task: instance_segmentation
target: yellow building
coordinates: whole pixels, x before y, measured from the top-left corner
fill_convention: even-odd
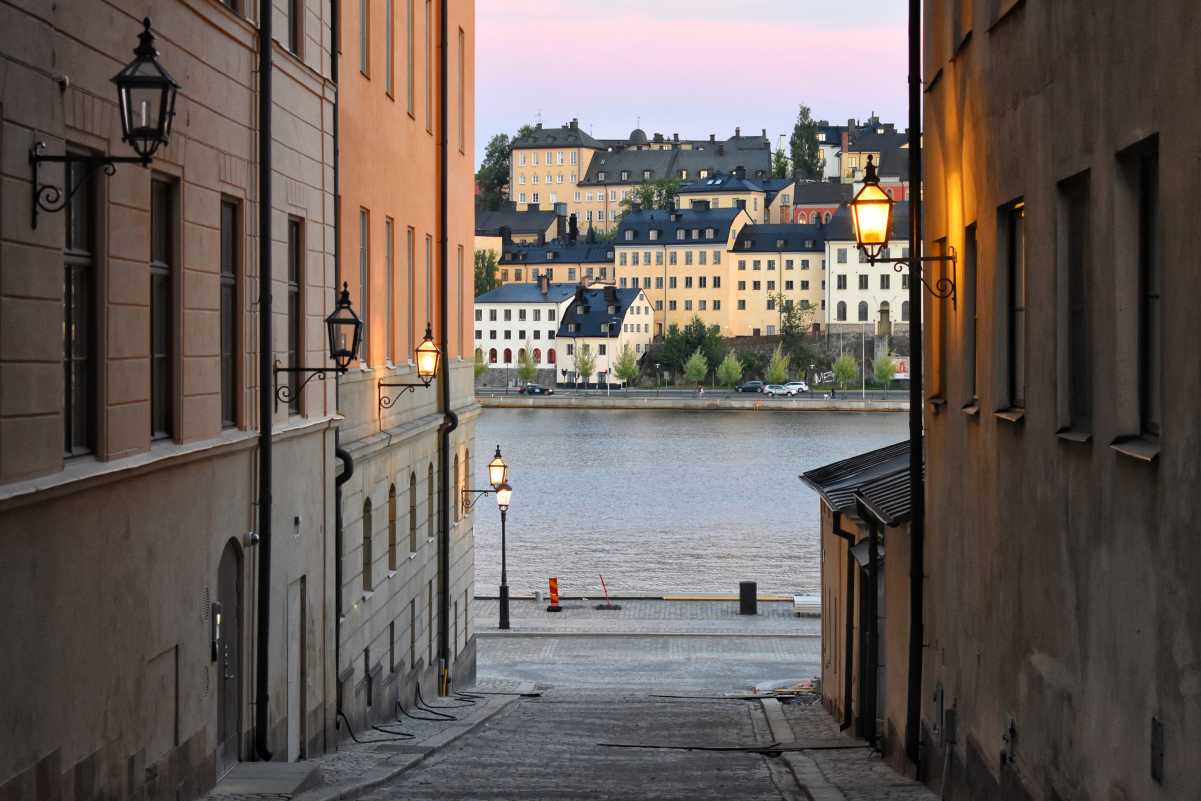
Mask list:
[[[727,262],[732,288],[732,301],[729,314],[729,326],[734,335],[774,335],[780,332],[782,314],[790,303],[806,311],[807,321],[820,323],[824,321],[825,259],[825,234],[823,225],[777,224],[743,226],[737,236]]]
[[[545,275],[553,282],[578,282],[613,281],[614,249],[612,243],[581,240],[573,242],[569,240],[556,240],[542,244],[524,244],[512,243],[504,247],[498,263],[500,284],[537,282],[539,275]]]
[[[732,174],[719,173],[682,184],[677,193],[677,205],[682,208],[692,207],[695,202],[707,202],[709,208],[744,208],[754,223],[786,223],[791,221],[794,181],[789,178],[748,178],[739,170]]]

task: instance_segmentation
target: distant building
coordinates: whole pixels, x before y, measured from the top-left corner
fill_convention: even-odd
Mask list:
[[[793,187],[793,213],[791,222],[816,224],[829,222],[838,209],[848,203],[853,198],[852,185],[839,182],[819,181],[799,181]]]
[[[544,244],[510,245],[505,247],[498,265],[498,276],[501,284],[529,282],[536,282],[540,276],[547,276],[551,281],[570,282],[614,281],[614,243],[583,240],[573,241],[555,240]]]
[[[780,333],[781,315],[789,304],[803,309],[808,322],[823,322],[826,254],[825,227],[821,225],[774,224],[770,225],[746,225],[740,229],[728,259],[733,295],[727,322],[729,335],[774,335]]]
[[[682,183],[677,194],[677,205],[681,208],[691,208],[695,203],[708,204],[707,208],[738,208],[746,211],[754,223],[791,222],[792,192],[793,181],[789,179],[759,178],[748,178],[739,171],[732,174],[718,173],[712,176]]]
[[[514,243],[526,244],[547,242],[561,235],[561,223],[557,209],[543,210],[539,209],[517,210],[515,202],[504,202],[497,210],[484,209],[477,206],[475,210],[475,233],[477,250],[494,250],[499,257],[505,238]]]
[[[568,380],[584,384],[601,383],[620,383],[612,373],[623,350],[627,345],[639,361],[646,353],[653,339],[653,310],[644,292],[639,289],[620,289],[610,285],[590,288],[578,286],[560,321],[557,338],[562,349],[561,368],[568,371]],[[580,360],[576,357],[582,353],[592,354],[594,362],[592,372],[585,374],[580,372]]]
[[[891,260],[907,258],[909,254],[908,229],[908,204],[897,204],[893,210],[893,238],[889,247],[876,264],[870,264],[857,246],[849,208],[840,209],[825,228],[826,289],[824,295],[826,324],[831,333],[849,332],[874,334],[901,333],[908,330],[909,313],[908,270],[895,271]]]
[[[537,367],[554,369],[558,361],[556,334],[564,311],[575,296],[578,285],[573,283],[553,283],[545,278],[535,283],[512,283],[499,287],[476,298],[474,314],[475,320],[474,339],[476,356],[491,368],[516,368],[523,351],[530,353]]]

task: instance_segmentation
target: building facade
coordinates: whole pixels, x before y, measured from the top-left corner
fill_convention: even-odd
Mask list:
[[[17,798],[196,798],[239,759],[252,759],[260,739],[277,759],[297,759],[333,745],[336,690],[330,658],[335,628],[322,606],[334,587],[330,538],[335,414],[334,382],[312,382],[272,415],[273,451],[277,466],[271,493],[275,551],[267,584],[257,581],[258,366],[259,283],[265,271],[274,288],[272,362],[325,364],[323,318],[333,307],[332,75],[329,4],[314,1],[277,5],[273,22],[272,263],[259,264],[258,30],[253,3],[192,3],[158,0],[127,10],[89,2],[70,0],[7,8],[0,31],[0,58],[7,76],[0,102],[6,156],[0,228],[0,565],[10,647],[0,665],[0,706],[9,722],[0,759],[0,795]],[[144,13],[149,13],[161,64],[181,83],[170,144],[157,152],[148,170],[129,163],[89,176],[42,164],[41,181],[80,185],[64,212],[31,215],[29,149],[44,140],[46,153],[132,155],[121,137],[111,76],[129,62]],[[272,626],[263,642],[253,612],[264,604]],[[268,698],[256,693],[256,666],[266,659]]]
[[[1201,68],[1197,4],[1181,0],[1145,5],[1100,0],[1049,2],[925,3],[925,75],[940,76],[925,89],[926,252],[955,248],[959,303],[926,300],[928,484],[922,689],[923,778],[958,798],[1095,798],[1155,800],[1201,798],[1201,770],[1192,750],[1201,739],[1201,554],[1195,546],[1197,403],[1201,364],[1195,357],[1193,293],[1198,282],[1193,205],[1201,117],[1192,76]],[[1018,136],[1015,132],[1054,130],[1052,137]]]
[[[523,352],[528,353],[538,369],[554,369],[558,362],[556,335],[565,310],[575,296],[577,283],[553,283],[545,277],[534,283],[515,283],[502,286],[475,298],[475,355],[492,369],[515,368],[520,362]]]
[[[909,314],[908,286],[909,280],[908,270],[895,271],[891,259],[908,258],[908,212],[905,205],[899,204],[893,208],[892,239],[888,248],[876,264],[871,264],[856,244],[849,208],[842,208],[824,228],[825,263],[827,267],[823,300],[826,325],[831,333],[865,332],[869,334],[902,333],[908,330]]]
[[[653,339],[653,310],[644,291],[632,288],[622,289],[609,285],[589,288],[578,285],[570,302],[561,316],[557,339],[560,344],[562,369],[566,369],[566,380],[583,385],[621,383],[614,373],[623,351],[628,348],[638,362],[646,354]]]
[[[824,323],[826,244],[822,225],[746,225],[740,229],[728,257],[732,298],[728,327],[733,335],[772,336],[781,332],[781,316],[787,306],[796,305],[809,323]]]

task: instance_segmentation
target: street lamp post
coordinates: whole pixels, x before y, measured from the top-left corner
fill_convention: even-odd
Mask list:
[[[656,392],[656,397],[658,398],[660,394],[661,384],[661,380],[660,363],[655,361],[656,381],[657,379]]]
[[[502,457],[498,444],[494,456],[487,466],[489,481],[492,488],[483,490],[467,489],[462,490],[463,502],[466,510],[470,510],[479,499],[486,495],[495,494],[501,517],[501,581],[499,591],[499,629],[504,630],[510,629],[509,600],[509,589],[507,581],[507,536],[506,532],[507,514],[511,501],[512,489],[507,480],[508,467]]]

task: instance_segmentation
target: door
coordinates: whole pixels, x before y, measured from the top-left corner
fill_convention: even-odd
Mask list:
[[[217,674],[216,683],[217,715],[217,752],[218,774],[223,775],[238,762],[241,733],[241,648],[242,594],[241,555],[235,543],[231,542],[226,545],[219,564],[218,579],[218,604],[215,625],[217,644]]]

